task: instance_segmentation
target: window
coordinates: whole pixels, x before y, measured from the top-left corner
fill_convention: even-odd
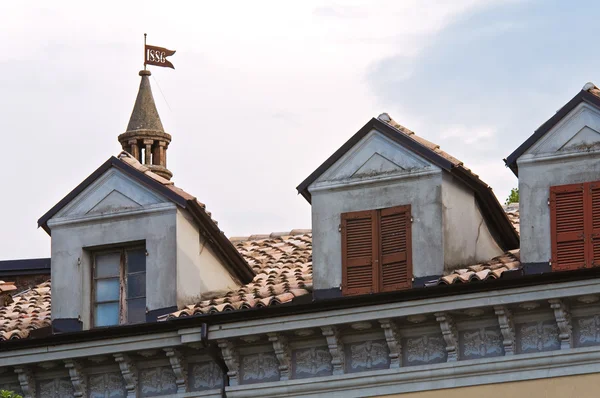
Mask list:
[[[600,181],[587,183],[550,187],[551,240],[552,250],[552,269],[559,271],[591,267],[600,265]]]
[[[130,249],[118,249],[94,253],[93,278],[93,323],[94,327],[109,326],[130,323],[139,323],[145,321],[146,307],[146,254],[144,248],[134,248]]]
[[[410,205],[384,209],[344,213],[341,216],[342,248],[342,294],[347,295],[354,295],[390,291],[410,288],[412,283],[411,228],[411,216]]]

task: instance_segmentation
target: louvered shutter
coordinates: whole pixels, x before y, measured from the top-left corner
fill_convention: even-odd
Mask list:
[[[551,187],[550,192],[551,219],[552,265],[553,270],[571,270],[585,267],[586,263],[585,207],[584,203],[586,202],[584,184],[574,184],[555,187]]]
[[[408,288],[412,286],[411,231],[411,217],[410,206],[400,206],[397,207],[380,210],[379,224],[380,238],[380,248],[379,252],[380,270],[379,274],[381,291],[390,291]]]
[[[592,266],[600,266],[600,182],[595,182],[590,184],[590,197],[589,204],[591,208],[591,218],[590,222],[592,231],[591,232],[590,247],[588,248],[591,258],[590,262]]]
[[[372,293],[375,289],[376,273],[374,267],[377,234],[375,218],[376,216],[376,211],[361,211],[359,212],[345,213],[341,215],[342,231],[342,293],[345,295],[352,295]]]

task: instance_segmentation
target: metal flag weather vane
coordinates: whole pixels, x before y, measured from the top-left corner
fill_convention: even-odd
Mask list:
[[[146,43],[146,38],[147,34],[145,32],[144,37],[144,69],[146,69],[146,65],[151,65],[163,67],[169,67],[174,69],[174,65],[165,58],[173,55],[176,51],[160,47],[148,45]]]

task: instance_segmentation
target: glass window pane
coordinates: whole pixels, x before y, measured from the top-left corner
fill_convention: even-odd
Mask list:
[[[145,312],[146,306],[146,301],[145,296],[144,298],[132,299],[127,301],[128,308],[127,311],[128,323],[138,323],[145,322],[145,318],[146,316]]]
[[[139,249],[135,250],[131,250],[127,251],[127,272],[130,273],[141,272],[145,271],[146,267],[146,260],[145,249]]]
[[[146,272],[130,275],[128,275],[127,280],[127,298],[131,298],[138,297],[146,295]]]
[[[99,278],[115,276],[119,276],[119,272],[120,258],[121,254],[118,252],[114,252],[116,253],[111,253],[96,255],[96,261],[95,265],[96,271],[96,277]]]
[[[95,326],[99,327],[102,326],[110,326],[119,324],[119,303],[107,303],[105,304],[100,304],[96,305],[95,322]]]
[[[106,301],[119,300],[119,279],[106,279],[96,281],[96,288],[95,301],[99,302]]]

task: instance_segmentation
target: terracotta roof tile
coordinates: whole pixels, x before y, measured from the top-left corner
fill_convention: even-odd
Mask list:
[[[51,319],[51,297],[50,280],[39,285],[35,288],[16,294],[12,297],[13,302],[6,306],[0,308],[0,340],[5,340],[28,337],[30,331],[36,329],[50,325]]]

